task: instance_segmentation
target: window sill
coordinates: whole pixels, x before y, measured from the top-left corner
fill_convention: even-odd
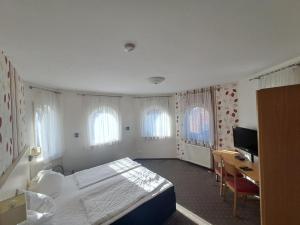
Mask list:
[[[102,143],[104,144],[90,145],[89,148],[91,149],[95,149],[104,147],[109,146],[120,144],[121,141],[116,141],[117,142]]]
[[[143,140],[148,141],[156,141],[169,139],[172,137],[141,137]]]

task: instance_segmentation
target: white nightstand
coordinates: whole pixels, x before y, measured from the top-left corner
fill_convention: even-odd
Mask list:
[[[0,225],[15,225],[25,220],[26,220],[26,201],[24,193],[0,202]]]

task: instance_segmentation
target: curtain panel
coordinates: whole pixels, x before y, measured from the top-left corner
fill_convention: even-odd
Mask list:
[[[178,114],[177,117],[179,127],[178,128],[182,140],[186,143],[210,147],[214,146],[214,103],[213,92],[212,88],[205,88],[179,93],[176,94],[177,98],[176,106]]]
[[[4,55],[3,51],[1,51],[0,56],[0,124],[0,175],[4,173],[14,160],[18,158],[19,154],[26,148],[26,140],[24,139],[25,129],[25,111],[24,88],[23,81],[19,75],[9,59]]]
[[[207,147],[211,149],[233,149],[232,127],[238,126],[239,120],[238,104],[237,83],[230,83],[206,88],[176,93],[175,111],[176,125],[176,138],[177,154],[178,158],[182,158],[185,154],[185,144],[193,144]],[[207,129],[208,126],[211,129]]]
[[[91,149],[103,146],[104,145],[111,145],[120,142],[122,137],[121,130],[122,124],[120,108],[120,97],[99,96],[95,96],[83,95],[82,98],[83,111],[82,126],[85,131],[83,135],[86,148]]]
[[[0,103],[0,170],[1,176],[12,162],[14,153],[13,150],[13,143],[12,122],[12,116],[11,105],[12,101],[11,96],[11,90],[10,88],[11,82],[9,70],[9,63],[6,57],[2,53],[0,56],[0,96],[1,94]]]
[[[269,88],[283,86],[291,85],[300,84],[300,66],[296,66],[294,67],[288,68],[271,74],[264,76],[259,79],[259,89]]]
[[[232,128],[239,125],[239,117],[238,104],[239,102],[237,90],[237,83],[228,83],[230,84],[218,85],[214,87],[215,105],[215,145],[216,149],[234,149],[233,139]]]
[[[25,102],[24,83],[21,78],[18,74],[16,70],[10,62],[9,65],[9,73],[11,80],[11,97],[12,101],[11,108],[12,120],[13,144],[13,159],[17,158],[20,153],[24,150],[25,146],[25,141],[24,137],[26,124],[25,123]]]
[[[42,151],[41,155],[38,160],[45,163],[55,160],[61,157],[63,153],[63,112],[62,108],[61,95],[53,92],[36,89],[32,90],[33,94],[33,105],[34,123],[35,145],[41,147]]]
[[[167,138],[171,136],[171,125],[170,110],[169,105],[170,97],[144,97],[140,98],[136,98],[135,104],[136,106],[136,110],[139,114],[139,128],[140,136],[148,140],[163,139]]]

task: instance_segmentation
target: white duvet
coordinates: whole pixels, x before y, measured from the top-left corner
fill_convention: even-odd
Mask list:
[[[80,200],[87,214],[88,221],[93,225],[101,224],[105,222],[115,216],[119,214],[123,211],[137,202],[158,190],[168,183],[165,179],[147,169],[143,167],[138,167],[122,174],[118,176],[111,178],[111,182],[107,183],[96,189],[91,191],[81,198]]]
[[[125,172],[140,166],[140,164],[134,161],[127,157],[122,159],[111,162],[95,167],[81,171],[78,172],[73,175],[77,185],[80,189],[84,188],[104,180],[117,175]]]
[[[163,192],[170,187],[173,186],[170,182],[156,174],[141,166],[140,166],[123,173],[81,189],[77,185],[74,178],[74,174],[66,177],[64,183],[63,192],[55,201],[57,209],[52,221],[52,225],[89,225],[93,224],[102,225],[107,225],[112,223],[157,195]]]

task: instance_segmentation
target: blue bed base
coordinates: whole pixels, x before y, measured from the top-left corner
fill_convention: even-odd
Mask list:
[[[152,199],[151,199],[132,211],[122,217],[113,223],[111,225],[160,225],[164,223],[176,210],[176,202],[175,191],[174,186],[172,186]]]

